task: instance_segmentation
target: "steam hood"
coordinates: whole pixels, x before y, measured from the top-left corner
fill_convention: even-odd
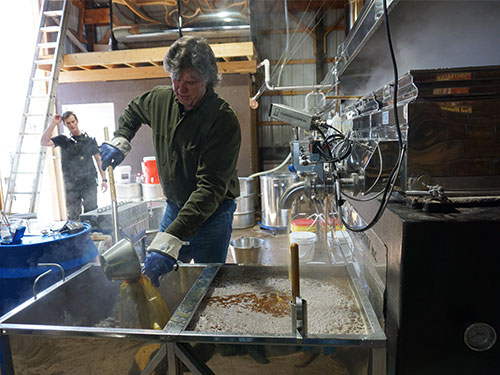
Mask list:
[[[500,17],[500,1],[477,0],[473,1],[423,0],[387,0],[391,36],[399,72],[404,72],[416,69],[429,69],[496,65],[500,59],[500,50],[498,46],[500,31],[498,24]],[[368,0],[343,44],[339,46],[337,56],[339,60],[338,69],[341,91],[346,95],[364,95],[393,80],[393,70],[385,31],[382,0]]]

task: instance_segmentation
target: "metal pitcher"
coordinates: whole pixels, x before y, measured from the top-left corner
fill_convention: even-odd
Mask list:
[[[119,241],[100,255],[100,264],[106,276],[109,280],[133,280],[135,281],[139,279],[141,275],[141,268],[139,258],[132,243],[129,239],[124,238]]]

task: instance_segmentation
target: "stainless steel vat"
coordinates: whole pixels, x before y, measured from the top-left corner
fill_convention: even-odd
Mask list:
[[[262,351],[270,357],[270,364],[263,368],[263,374],[271,374],[288,365],[293,372],[294,365],[289,356],[302,355],[304,346],[315,347],[321,352],[323,347],[335,347],[339,352],[350,349],[352,354],[364,354],[358,358],[368,361],[367,351],[371,353],[374,368],[383,368],[385,337],[358,279],[350,279],[368,329],[367,335],[311,335],[303,338],[293,334],[277,335],[263,334],[253,335],[222,332],[212,333],[194,332],[187,329],[215,277],[220,273],[221,277],[231,272],[252,275],[258,270],[265,275],[287,274],[287,267],[244,266],[211,264],[206,266],[196,265],[182,265],[178,271],[167,274],[159,289],[173,314],[169,322],[162,330],[138,329],[117,326],[116,311],[119,300],[121,282],[109,282],[100,268],[91,264],[38,295],[37,299],[32,299],[0,318],[0,325],[3,350],[7,363],[7,375],[18,373],[42,373],[46,375],[71,372],[78,375],[91,373],[124,374],[133,366],[136,355],[146,345],[157,345],[159,352],[168,354],[168,365],[177,366],[177,361],[171,361],[172,355],[178,355],[191,370],[194,359],[187,359],[181,355],[188,345],[196,343],[193,350],[199,345],[210,348],[216,353],[206,364],[218,374],[221,363],[219,352],[238,344],[253,353]],[[322,267],[303,271],[317,276],[341,274],[350,278],[354,273],[346,267]],[[223,367],[236,369],[250,359],[238,356],[234,358],[224,358]],[[314,366],[321,367],[324,374],[328,369],[328,359],[334,357],[321,354],[322,362],[318,361]]]
[[[349,367],[349,373],[368,374],[368,370],[362,371],[358,370],[370,358],[371,374],[385,374],[385,335],[370,304],[369,300],[351,266],[330,266],[318,265],[301,267],[301,276],[311,277],[320,279],[330,277],[348,277],[356,300],[363,313],[367,334],[348,335],[334,334],[312,334],[305,336],[292,333],[291,317],[289,333],[278,334],[262,332],[258,334],[250,333],[220,331],[216,332],[204,332],[193,330],[193,323],[197,315],[203,308],[203,298],[210,294],[212,285],[220,278],[231,279],[236,274],[245,279],[262,280],[261,284],[266,287],[268,278],[278,275],[288,276],[288,267],[277,266],[233,265],[208,265],[201,275],[197,283],[179,306],[164,330],[174,335],[178,342],[195,342],[210,347],[214,344],[216,348],[226,345],[231,349],[237,344],[246,346],[247,350],[240,354],[248,353],[253,358],[257,352],[272,362],[264,367],[259,367],[259,374],[274,374],[278,371],[296,373],[297,356],[313,352],[321,353],[314,369],[320,373],[332,373],[332,362],[345,360],[346,353],[356,363]],[[231,360],[224,359],[224,364],[215,360],[207,363],[215,373],[243,373],[237,370],[249,366],[254,366],[243,358],[236,356]],[[224,321],[230,318],[224,317]]]
[[[237,207],[234,213],[233,222],[233,229],[241,229],[250,227],[255,224],[255,215],[254,192],[253,184],[254,180],[246,177],[238,177],[240,188],[240,196],[236,200]]]
[[[274,173],[260,176],[261,198],[262,213],[261,222],[261,226],[266,229],[283,229],[287,228],[288,214],[287,210],[282,210],[279,206],[279,200],[285,191],[294,181],[294,175],[290,173]]]
[[[348,280],[352,291],[362,314],[366,327],[366,333],[352,335],[330,334],[312,334],[302,337],[292,333],[290,323],[290,331],[279,335],[267,334],[263,332],[258,334],[221,332],[203,332],[197,331],[190,325],[200,308],[200,304],[203,298],[209,291],[215,278],[229,278],[236,273],[245,279],[253,279],[265,285],[268,278],[278,276],[288,277],[288,268],[283,266],[229,265],[209,265],[204,270],[195,286],[186,296],[174,314],[165,328],[166,332],[176,333],[180,341],[214,342],[221,343],[242,343],[247,342],[277,344],[329,345],[354,346],[385,347],[385,335],[360,281],[351,265],[344,266],[312,265],[302,266],[300,272],[301,278],[308,277],[320,281],[329,278],[344,278]]]

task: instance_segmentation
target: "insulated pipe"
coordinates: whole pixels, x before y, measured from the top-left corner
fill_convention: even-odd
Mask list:
[[[284,90],[305,90],[324,89],[328,89],[332,87],[332,84],[326,85],[317,85],[295,86],[274,86],[271,84],[270,71],[270,62],[268,59],[264,59],[261,63],[257,65],[257,69],[264,66],[265,76],[265,85],[267,89],[271,91]],[[250,106],[253,109],[259,108],[258,107],[257,99],[262,95],[261,90],[249,100]]]
[[[292,205],[296,198],[303,194],[305,189],[305,181],[301,181],[301,182],[296,183],[287,188],[280,198],[279,203],[279,207],[282,209],[290,209]]]
[[[274,86],[271,84],[270,73],[270,62],[268,59],[264,59],[257,67],[258,68],[264,65],[265,75],[265,82],[267,89],[272,91],[279,90],[297,90],[312,89],[310,90],[318,89],[322,89],[331,88],[332,86],[331,84],[327,85],[315,85],[293,86]]]
[[[292,154],[290,152],[288,155],[282,163],[278,166],[269,170],[255,173],[249,176],[248,179],[253,179],[254,177],[258,177],[260,176],[269,174],[274,172],[277,171],[283,167],[290,161],[291,157]]]
[[[184,35],[191,34],[202,35],[206,38],[210,38],[220,36],[222,32],[227,33],[232,37],[247,36],[250,31],[250,25],[241,25],[239,26],[227,26],[205,27],[199,27],[195,28],[191,27],[183,27],[182,31]],[[171,29],[161,32],[153,32],[146,34],[132,34],[124,36],[118,36],[117,41],[121,43],[131,43],[152,42],[175,41],[178,37],[178,28]]]

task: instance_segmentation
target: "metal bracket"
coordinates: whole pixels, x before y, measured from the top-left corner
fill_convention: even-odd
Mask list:
[[[308,328],[307,313],[307,301],[298,296],[296,298],[296,303],[290,302],[292,319],[292,334],[296,335],[300,342],[307,334]]]

